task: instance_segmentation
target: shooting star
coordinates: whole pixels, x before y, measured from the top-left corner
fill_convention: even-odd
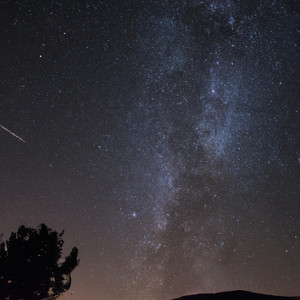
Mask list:
[[[0,127],[15,137],[24,143],[25,143],[25,140],[24,140],[20,137],[11,131],[7,128],[0,124]]]

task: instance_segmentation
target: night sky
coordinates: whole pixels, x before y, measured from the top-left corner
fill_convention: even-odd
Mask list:
[[[66,254],[74,246],[78,247],[80,264],[73,273],[71,289],[60,298],[78,300],[161,300],[193,293],[204,293],[241,289],[270,294],[290,296],[300,294],[300,81],[299,77],[300,1],[217,0],[73,1],[1,0],[0,5],[1,39],[0,48],[0,124],[23,139],[25,143],[0,127],[0,229],[5,239],[22,224],[33,227],[43,223],[58,231],[64,230]]]

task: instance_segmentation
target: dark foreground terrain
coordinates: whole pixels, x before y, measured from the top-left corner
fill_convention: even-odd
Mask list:
[[[287,297],[275,296],[260,294],[244,291],[232,291],[228,292],[224,292],[213,294],[202,294],[185,296],[178,298],[172,300],[300,300],[300,297]]]

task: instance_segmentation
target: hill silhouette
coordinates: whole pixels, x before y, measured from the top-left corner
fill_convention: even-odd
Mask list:
[[[300,297],[285,297],[268,295],[249,292],[247,291],[243,291],[237,290],[239,291],[234,291],[224,292],[213,294],[205,294],[189,295],[174,299],[172,300],[300,300]]]

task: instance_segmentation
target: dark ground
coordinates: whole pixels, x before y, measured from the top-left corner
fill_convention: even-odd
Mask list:
[[[203,294],[184,296],[179,298],[173,299],[176,300],[300,300],[300,297],[287,297],[275,296],[260,294],[244,291],[232,291],[228,292],[225,292],[213,294]]]

